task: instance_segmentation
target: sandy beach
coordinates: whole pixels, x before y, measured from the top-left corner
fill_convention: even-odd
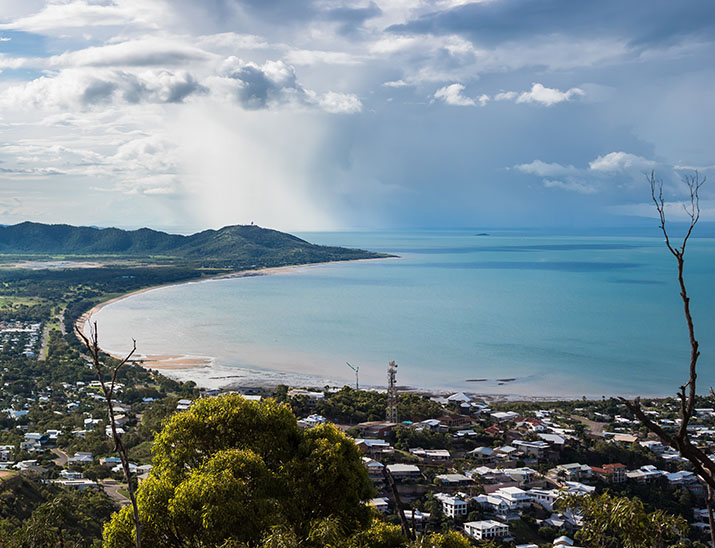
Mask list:
[[[148,355],[129,360],[134,363],[139,363],[144,367],[149,369],[166,370],[189,369],[208,367],[213,363],[213,359],[209,357],[196,357],[180,355]]]

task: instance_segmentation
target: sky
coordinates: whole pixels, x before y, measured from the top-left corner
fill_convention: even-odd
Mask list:
[[[663,181],[670,219],[682,218],[683,176],[715,177],[715,1],[653,0],[578,2],[571,0],[305,0],[0,0],[0,224],[26,221],[135,228],[144,226],[182,233],[250,222],[283,230],[484,227],[605,227],[652,223],[653,211],[646,175],[652,171]],[[715,221],[715,184],[702,187],[702,219]]]

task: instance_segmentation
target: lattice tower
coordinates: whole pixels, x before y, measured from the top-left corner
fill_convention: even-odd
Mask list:
[[[397,365],[394,361],[390,361],[388,367],[387,412],[387,422],[398,423],[397,402],[397,390],[396,377]]]

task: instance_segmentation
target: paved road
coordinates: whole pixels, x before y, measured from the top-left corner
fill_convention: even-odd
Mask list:
[[[610,423],[602,422],[596,422],[588,419],[588,418],[576,415],[573,415],[570,417],[585,424],[593,434],[602,434],[605,426],[606,426]]]
[[[117,503],[122,506],[129,504],[131,501],[126,497],[117,491],[120,488],[126,488],[126,484],[120,483],[115,480],[109,479],[104,479],[101,483],[103,489],[108,496]]]
[[[59,468],[64,468],[68,461],[68,455],[64,452],[56,448],[51,448],[51,452],[59,458],[52,460]]]

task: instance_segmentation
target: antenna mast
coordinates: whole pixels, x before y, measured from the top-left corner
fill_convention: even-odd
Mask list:
[[[397,365],[394,361],[390,361],[388,365],[388,378],[387,401],[387,422],[398,423],[397,404],[397,392],[396,377]]]
[[[355,377],[356,381],[355,386],[356,391],[359,391],[359,366],[356,367],[352,365],[348,362],[345,363],[355,372]]]

